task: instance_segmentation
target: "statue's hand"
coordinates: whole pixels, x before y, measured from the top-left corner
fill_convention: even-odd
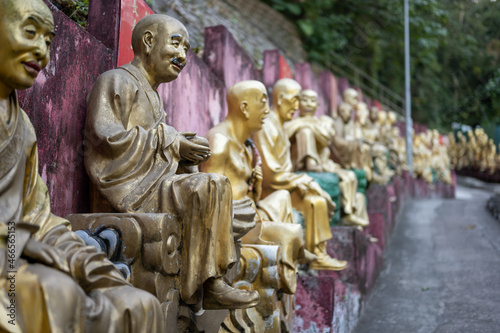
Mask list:
[[[256,166],[253,170],[252,176],[252,180],[254,197],[254,201],[256,202],[260,199],[262,191],[262,186],[263,174],[261,166]]]
[[[196,133],[190,132],[182,132],[180,138],[180,146],[179,150],[181,158],[190,162],[196,165],[201,163],[207,160],[211,155],[211,151],[209,147],[208,140],[202,137],[196,135]]]
[[[327,192],[323,190],[317,182],[313,181],[309,183],[309,190],[312,194],[320,196],[326,199],[331,207],[332,205],[333,207],[332,208],[334,209],[336,205],[332,200],[330,196]]]
[[[64,272],[69,273],[69,268],[67,263],[61,255],[57,249],[49,245],[42,243],[30,238],[26,244],[23,250],[22,257],[37,262],[41,263],[47,266],[53,267],[59,270]]]

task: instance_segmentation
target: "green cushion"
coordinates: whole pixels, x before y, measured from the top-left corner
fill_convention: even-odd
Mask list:
[[[339,178],[336,174],[323,172],[322,173],[312,172],[306,172],[306,174],[313,178],[320,186],[321,188],[329,194],[333,202],[335,202],[337,207],[333,216],[330,222],[331,226],[340,224],[341,200],[341,194],[339,184]]]
[[[364,194],[366,194],[366,191],[368,184],[366,177],[366,173],[365,170],[361,169],[351,169],[355,174],[357,178],[358,182],[357,192]]]

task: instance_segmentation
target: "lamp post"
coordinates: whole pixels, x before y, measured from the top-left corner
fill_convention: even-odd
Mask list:
[[[412,135],[412,130],[411,105],[411,93],[410,70],[410,42],[409,19],[409,7],[408,0],[404,0],[404,4],[405,46],[405,74],[406,116],[406,146],[407,164],[411,173],[413,170],[413,163],[412,146],[413,142]]]

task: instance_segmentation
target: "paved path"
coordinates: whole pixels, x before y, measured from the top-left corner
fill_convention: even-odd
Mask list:
[[[415,200],[407,204],[393,233],[386,255],[384,268],[378,280],[355,332],[360,333],[407,333],[420,332],[424,333],[439,332],[496,333],[500,332],[500,222],[495,220],[485,208],[486,202],[492,193],[484,190],[458,186],[456,199]]]

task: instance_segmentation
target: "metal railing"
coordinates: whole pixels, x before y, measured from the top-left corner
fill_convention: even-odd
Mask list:
[[[351,63],[346,59],[333,52],[331,59],[325,63],[333,73],[341,77],[345,77],[355,86],[359,87],[363,92],[365,94],[371,98],[378,100],[381,104],[390,110],[394,111],[400,115],[404,120],[405,116],[405,99],[400,95],[396,93]],[[344,68],[339,67],[339,65],[334,64],[332,60],[344,67]]]

